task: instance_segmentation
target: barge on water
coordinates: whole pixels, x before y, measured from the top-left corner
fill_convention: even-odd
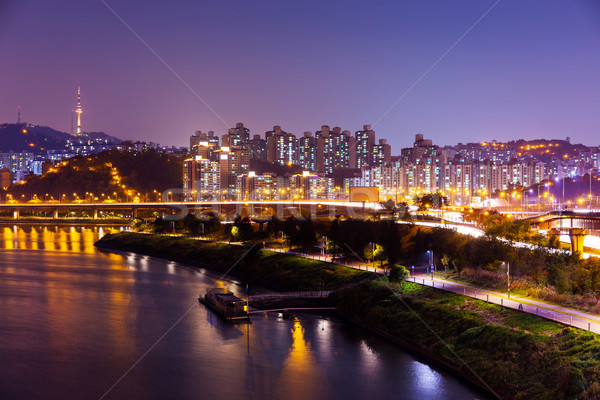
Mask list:
[[[245,320],[249,319],[249,315],[247,311],[247,302],[236,296],[231,292],[223,288],[214,288],[209,290],[208,289],[204,297],[200,296],[198,300],[217,314],[227,320]]]

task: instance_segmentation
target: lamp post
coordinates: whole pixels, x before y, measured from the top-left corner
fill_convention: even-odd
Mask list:
[[[374,271],[375,269],[374,262],[375,252],[374,254],[375,247],[375,243],[373,242],[371,242],[372,246],[372,261]]]
[[[562,191],[562,209],[566,208],[565,207],[565,177],[564,172],[563,170],[563,174]]]
[[[509,262],[506,262],[507,268],[507,290],[508,298],[510,298],[510,266]]]
[[[430,258],[429,262],[430,266],[431,276],[432,282],[434,278],[434,272],[433,255],[433,251],[430,247],[429,254],[429,258]]]
[[[588,197],[589,199],[589,205],[588,207],[591,211],[592,197],[592,169],[590,169],[589,174],[589,193]]]

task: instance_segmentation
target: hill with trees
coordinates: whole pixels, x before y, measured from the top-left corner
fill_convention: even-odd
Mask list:
[[[157,195],[168,189],[182,188],[182,158],[153,150],[136,151],[132,150],[124,151],[113,149],[108,151],[86,156],[78,156],[60,163],[41,176],[31,176],[26,180],[10,187],[6,192],[15,200],[27,201],[36,197],[42,200],[69,200],[84,199],[86,193],[92,193],[100,201],[110,198],[118,197],[122,199],[138,197],[140,201],[149,200],[155,200]]]
[[[57,150],[65,148],[68,140],[80,139],[65,132],[58,131],[49,127],[23,123],[17,124],[11,124],[5,123],[0,125],[0,152],[27,152],[40,153],[49,150]],[[102,132],[88,132],[83,134],[82,138],[92,140],[98,139],[107,140],[116,144],[121,143],[120,139],[108,135]]]

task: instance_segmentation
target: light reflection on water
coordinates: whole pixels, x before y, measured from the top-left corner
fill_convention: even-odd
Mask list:
[[[0,398],[88,399],[101,397],[165,332],[170,331],[106,398],[171,398],[328,399],[345,398],[410,399],[485,398],[451,376],[425,365],[384,340],[333,317],[298,315],[288,319],[270,315],[255,315],[251,324],[227,324],[197,303],[198,294],[213,286],[225,287],[243,296],[245,288],[229,281],[217,280],[210,274],[184,267],[176,263],[133,254],[119,254],[97,251],[92,243],[109,228],[11,227],[0,228],[0,381]],[[194,310],[169,331],[191,306]]]
[[[0,249],[13,249],[53,251],[94,254],[95,250],[93,244],[100,237],[109,232],[118,232],[123,227],[76,227],[38,226],[28,225],[20,226],[15,225],[11,226],[0,226]]]

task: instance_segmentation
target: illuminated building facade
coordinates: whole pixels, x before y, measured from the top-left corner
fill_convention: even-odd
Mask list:
[[[298,152],[299,160],[299,164],[303,169],[314,172],[317,170],[317,139],[313,136],[312,132],[304,132],[303,137],[299,139],[299,147]]]
[[[272,131],[269,131],[265,133],[267,144],[267,161],[284,165],[294,165],[298,164],[298,140],[295,135],[281,130],[280,126],[274,126]]]
[[[350,131],[342,131],[338,126],[331,129],[327,125],[323,125],[320,131],[316,132],[315,136],[317,141],[317,173],[331,174],[335,169],[352,168],[356,168],[356,159],[355,138],[351,136]]]
[[[371,125],[364,125],[362,131],[355,132],[356,154],[356,167],[359,168],[379,165],[373,163],[373,147],[375,144],[375,132],[371,129]]]
[[[220,189],[220,163],[202,157],[198,155],[183,161],[183,196],[185,201],[203,201],[217,200]]]

